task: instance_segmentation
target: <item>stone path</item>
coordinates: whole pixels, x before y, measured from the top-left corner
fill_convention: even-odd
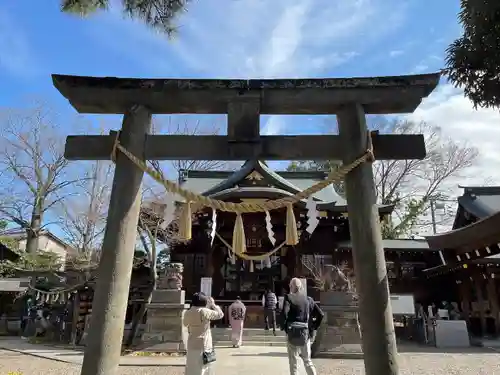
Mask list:
[[[217,360],[214,366],[215,374],[231,374],[241,373],[241,369],[261,369],[266,375],[271,367],[273,375],[288,375],[288,361],[286,355],[286,349],[282,347],[273,348],[267,347],[242,347],[238,349],[228,348],[217,348]],[[13,338],[0,340],[0,348],[10,352],[10,356],[17,357],[23,355],[45,361],[49,360],[55,362],[57,367],[61,364],[72,365],[71,367],[79,367],[83,360],[83,352],[79,351],[29,343],[21,339]],[[139,374],[154,374],[162,368],[164,372],[168,368],[169,375],[182,374],[184,370],[185,357],[137,356],[122,356],[120,362],[120,366],[126,368],[142,368]],[[251,371],[252,375],[262,373]],[[3,369],[0,365],[0,375]]]
[[[500,375],[500,354],[493,350],[474,348],[466,352],[459,351],[441,352],[433,348],[401,348],[400,361],[400,375],[459,375],[463,374],[490,375]],[[0,350],[0,374],[6,374],[10,371],[19,371],[24,375],[79,375],[82,352],[30,344],[25,341],[17,339],[0,339],[0,346],[10,350]],[[239,349],[225,348],[218,349],[218,358],[213,375],[289,375],[284,347],[244,347]],[[184,358],[162,357],[123,357],[118,375],[184,375]],[[319,375],[364,375],[363,360],[318,359],[315,361]],[[298,374],[305,374],[302,368]]]

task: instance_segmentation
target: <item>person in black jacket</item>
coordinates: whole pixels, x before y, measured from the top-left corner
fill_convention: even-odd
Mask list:
[[[278,303],[276,295],[271,289],[267,289],[262,299],[262,302],[264,309],[265,331],[272,329],[274,335],[276,335],[276,310]]]
[[[282,312],[281,320],[282,324],[281,328],[287,333],[287,346],[289,361],[291,375],[297,375],[298,369],[298,358],[302,358],[307,375],[316,375],[316,370],[311,358],[311,345],[315,338],[317,330],[320,327],[324,314],[314,300],[306,295],[301,282],[298,278],[293,278],[290,282],[290,294],[285,296]]]

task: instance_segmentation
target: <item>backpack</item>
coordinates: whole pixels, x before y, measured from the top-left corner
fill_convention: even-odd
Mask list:
[[[294,346],[301,347],[305,345],[310,338],[309,331],[309,315],[310,305],[309,299],[306,299],[307,302],[306,307],[306,322],[293,322],[288,325],[287,330],[287,338],[289,343]]]

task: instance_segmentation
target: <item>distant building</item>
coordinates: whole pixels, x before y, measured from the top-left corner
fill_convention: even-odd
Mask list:
[[[41,230],[39,238],[39,250],[43,251],[52,252],[58,255],[60,258],[64,268],[67,261],[76,256],[77,254],[77,250],[64,241],[47,230]],[[18,246],[17,250],[22,252],[26,250],[27,236],[26,230],[22,229],[14,229],[12,230],[7,230],[0,234],[1,237],[5,237],[17,241]]]

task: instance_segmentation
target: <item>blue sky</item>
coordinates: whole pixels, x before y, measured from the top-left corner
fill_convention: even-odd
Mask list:
[[[442,68],[445,49],[461,32],[456,19],[460,0],[196,0],[185,15],[179,19],[179,35],[173,40],[152,31],[142,24],[123,17],[119,8],[84,19],[59,13],[59,0],[3,0],[0,5],[0,106],[23,106],[33,98],[42,98],[48,101],[63,115],[75,112],[53,87],[50,75],[54,73],[99,76],[183,78],[289,78],[393,75],[435,72]],[[474,110],[462,93],[443,80],[440,86],[409,118],[431,122],[441,126],[444,134],[477,147],[482,153],[474,172],[461,183],[473,183],[491,176],[493,181],[500,183],[500,171],[490,166],[500,163],[497,141],[500,137],[500,115],[494,110]],[[329,123],[319,116],[274,116],[262,119],[262,132],[266,134],[324,133]],[[106,127],[116,127],[118,118],[114,117],[108,121]],[[67,126],[66,134],[84,131]]]
[[[332,0],[209,0],[196,0],[186,15],[179,20],[180,32],[175,41],[168,41],[164,36],[155,34],[142,25],[123,18],[118,9],[84,19],[59,13],[59,0],[32,1],[28,0],[5,0],[0,7],[0,102],[4,105],[16,105],[30,97],[37,95],[54,100],[61,109],[69,109],[51,85],[50,73],[104,76],[166,77],[244,77],[314,77],[392,75],[435,71],[441,67],[444,48],[459,32],[456,22],[458,0],[413,0],[409,1],[377,0],[336,1]]]

